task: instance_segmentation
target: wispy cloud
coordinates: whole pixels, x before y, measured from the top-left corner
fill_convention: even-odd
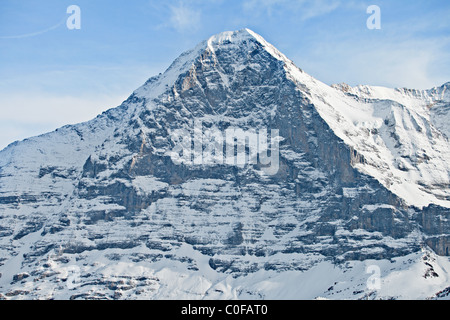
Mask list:
[[[184,2],[180,2],[178,5],[174,6],[174,5],[170,6],[170,26],[179,32],[191,32],[195,31],[199,29],[201,25],[201,12],[199,9],[195,9],[187,6]]]
[[[332,0],[314,0],[316,1],[304,0],[306,1],[301,1],[302,5],[302,14],[301,16],[303,20],[306,20],[328,14],[334,11],[341,5],[340,1]]]
[[[23,34],[15,35],[0,35],[0,39],[18,39],[31,37],[41,35],[48,32],[56,29],[65,24],[66,20],[66,18],[64,18],[58,23],[48,28],[41,30],[33,32]]]

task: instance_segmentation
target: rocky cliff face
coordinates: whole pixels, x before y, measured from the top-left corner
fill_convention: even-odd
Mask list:
[[[414,105],[394,97],[411,98],[399,91],[397,96],[383,97],[367,90],[341,86],[328,87],[306,74],[257,34],[246,29],[214,36],[178,58],[165,73],[150,79],[117,108],[109,110],[90,122],[64,127],[54,132],[13,144],[0,153],[0,292],[3,297],[41,298],[238,297],[271,297],[274,291],[253,287],[258,281],[288,272],[308,272],[329,263],[346,271],[350,261],[395,260],[411,255],[415,257],[428,246],[439,255],[448,255],[450,201],[447,133],[435,115],[446,110],[433,111],[438,105],[450,103],[444,86],[430,95],[414,93]],[[196,139],[194,123],[201,123],[201,131],[225,133],[229,128],[244,133],[277,131],[277,168],[269,174],[264,163],[246,161],[244,165],[196,160]],[[193,149],[184,163],[174,162],[173,151],[178,142],[177,131],[191,136]],[[207,155],[211,140],[203,137],[199,154]],[[247,289],[229,283],[229,276],[247,281]],[[444,289],[447,284],[442,270],[442,280],[432,289]],[[430,101],[436,105],[424,111],[417,106]],[[360,275],[349,287],[362,286]],[[362,290],[353,297],[367,297],[367,290]],[[242,148],[250,159],[250,144]],[[291,298],[305,297],[292,292]],[[231,146],[225,143],[224,152]]]

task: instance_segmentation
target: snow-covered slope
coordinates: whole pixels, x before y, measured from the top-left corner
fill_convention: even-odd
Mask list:
[[[448,85],[425,91],[369,87],[327,86],[302,71],[274,47],[252,31],[246,29],[215,35],[179,57],[164,73],[150,79],[119,106],[88,122],[64,127],[53,132],[10,145],[0,153],[0,298],[103,298],[107,299],[134,298],[422,298],[445,297],[450,286],[448,278],[449,216],[449,147],[447,118],[449,107]],[[277,171],[269,173],[262,163],[248,163],[242,166],[223,163],[198,163],[194,153],[193,161],[179,163],[171,157],[182,132],[196,141],[194,121],[201,122],[207,132],[224,132],[230,128],[244,132],[278,130],[279,153]],[[379,266],[381,287],[375,289],[367,283],[371,275],[365,267]]]
[[[364,161],[356,164],[357,168],[364,172],[373,176],[409,204],[421,207],[431,204],[436,204],[450,208],[450,174],[449,166],[450,154],[448,105],[450,104],[449,83],[441,87],[428,90],[389,89],[380,87],[360,86],[353,88],[345,84],[333,86],[355,100],[348,103],[327,101],[333,108],[324,107],[324,116],[337,134],[343,139],[350,144],[364,157]]]

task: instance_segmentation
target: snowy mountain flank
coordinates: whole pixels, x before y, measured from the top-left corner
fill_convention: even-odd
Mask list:
[[[53,132],[12,144],[0,152],[0,299],[398,299],[445,299],[450,297],[450,82],[429,90],[392,89],[370,86],[326,85],[307,74],[260,36],[247,29],[215,35],[183,54],[162,74],[151,78],[119,106],[105,112],[88,122],[63,127]],[[216,142],[213,156],[231,151],[232,162],[206,158],[212,141]],[[247,133],[248,144],[242,147],[247,162],[239,164],[239,141],[241,133]],[[231,129],[237,135],[223,149],[217,142]],[[268,158],[276,170],[267,170]]]

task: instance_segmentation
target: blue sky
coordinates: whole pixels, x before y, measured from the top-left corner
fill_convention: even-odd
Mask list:
[[[224,31],[250,28],[264,37],[308,73],[327,84],[345,82],[351,85],[364,84],[425,89],[440,85],[450,80],[450,0],[395,1],[311,0],[202,0],[152,1],[148,0],[113,1],[99,0],[0,0],[0,149],[13,141],[53,130],[62,125],[89,120],[106,109],[117,106],[135,89],[151,76],[164,71],[179,54],[212,35]],[[368,5],[378,5],[381,10],[381,30],[369,30],[365,24],[370,15],[366,12]],[[81,30],[69,30],[65,24],[70,15],[66,12],[69,5],[77,5],[81,10]]]

